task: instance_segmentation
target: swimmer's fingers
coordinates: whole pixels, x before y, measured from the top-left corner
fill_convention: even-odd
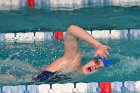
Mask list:
[[[95,51],[94,55],[95,57],[100,56],[101,56],[101,52],[97,50],[98,51]]]
[[[108,56],[104,53],[102,53],[101,56],[102,58],[106,58]]]
[[[109,55],[109,52],[106,50],[104,51],[105,55]]]
[[[101,51],[97,50],[94,54],[95,57],[100,56],[103,58],[106,57],[105,53],[104,53]]]
[[[109,55],[108,49],[109,51],[110,47],[106,46],[105,46],[103,50],[103,52],[102,57],[105,58]]]
[[[109,54],[108,50],[111,48],[107,48],[107,50],[104,50],[104,58],[106,58]]]
[[[106,50],[104,50],[102,55],[104,59],[105,58],[109,55],[109,52]]]
[[[106,50],[110,50],[110,47],[108,46],[106,46]]]
[[[95,52],[94,55],[96,58],[99,54]]]
[[[95,57],[100,56],[103,58],[106,58],[108,54],[109,54],[107,50],[102,51],[104,50],[98,50],[96,51],[95,51],[94,55]]]
[[[107,56],[107,55],[103,53],[104,54],[101,54],[102,59],[103,58],[106,58]]]

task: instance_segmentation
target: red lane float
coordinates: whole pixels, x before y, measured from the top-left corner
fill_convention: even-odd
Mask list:
[[[101,93],[111,93],[112,91],[111,87],[111,83],[109,82],[102,82],[100,83]]]
[[[59,31],[55,32],[54,31],[54,36],[56,40],[62,40],[63,38],[63,32],[57,32]]]
[[[34,7],[35,5],[35,0],[27,0],[28,6],[30,7]]]

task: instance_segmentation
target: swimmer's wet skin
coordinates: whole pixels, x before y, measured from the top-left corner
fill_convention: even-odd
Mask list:
[[[43,72],[33,79],[33,80],[38,81],[45,81],[49,79],[50,81],[52,80],[53,82],[53,79],[59,81],[63,79],[69,79],[69,75],[66,75],[65,72],[66,72],[74,73],[73,72],[85,74],[90,74],[94,72],[103,67],[105,67],[110,66],[106,64],[108,64],[108,60],[103,58],[105,58],[106,58],[109,53],[108,54],[108,50],[111,48],[108,46],[103,44],[97,40],[83,29],[77,26],[73,25],[69,26],[71,27],[68,27],[64,41],[64,55],[56,60],[48,66],[45,67]],[[83,65],[81,64],[81,60],[82,56],[79,45],[79,39],[80,39],[88,43],[89,44],[96,50],[94,54],[95,59],[90,61]],[[58,71],[61,71],[65,73],[59,74],[57,74]],[[102,58],[98,58],[97,56],[101,56]],[[61,69],[66,69],[64,70]],[[66,70],[67,70],[68,71],[64,71]],[[61,77],[62,75],[62,79]],[[51,77],[51,80],[50,79]]]
[[[112,65],[112,64],[111,60],[107,59],[108,58],[95,57],[95,58],[86,64],[85,64],[83,68],[82,68],[84,73],[86,74],[90,74],[104,67],[108,67]]]
[[[32,79],[35,81],[41,82],[42,81],[53,82],[69,79],[70,79],[72,78],[67,75],[61,74],[56,73],[58,72],[44,71]],[[98,70],[101,68],[106,67],[108,67],[112,65],[112,62],[109,60],[105,58],[97,57],[96,56],[93,60],[93,63],[91,63],[95,66],[90,66],[87,68],[86,69],[88,73]],[[95,62],[96,65],[94,65]]]

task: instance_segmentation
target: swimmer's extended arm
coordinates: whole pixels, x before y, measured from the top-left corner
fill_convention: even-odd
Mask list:
[[[74,57],[79,54],[80,56],[80,50],[78,44],[78,39],[81,39],[88,43],[94,48],[96,49],[95,53],[94,54],[95,56],[100,55],[101,57],[105,57],[107,56],[109,47],[105,45],[101,45],[103,44],[101,43],[93,37],[83,29],[77,26],[73,25],[72,25],[68,28],[65,41],[65,54],[68,55],[72,57]]]

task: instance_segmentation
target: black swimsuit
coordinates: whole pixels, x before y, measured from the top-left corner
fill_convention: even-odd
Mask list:
[[[68,79],[70,79],[72,78],[67,75],[63,74],[58,74],[58,72],[44,71],[40,73],[40,74],[33,78],[34,81],[38,81],[39,82],[44,81],[51,82],[55,82]]]

